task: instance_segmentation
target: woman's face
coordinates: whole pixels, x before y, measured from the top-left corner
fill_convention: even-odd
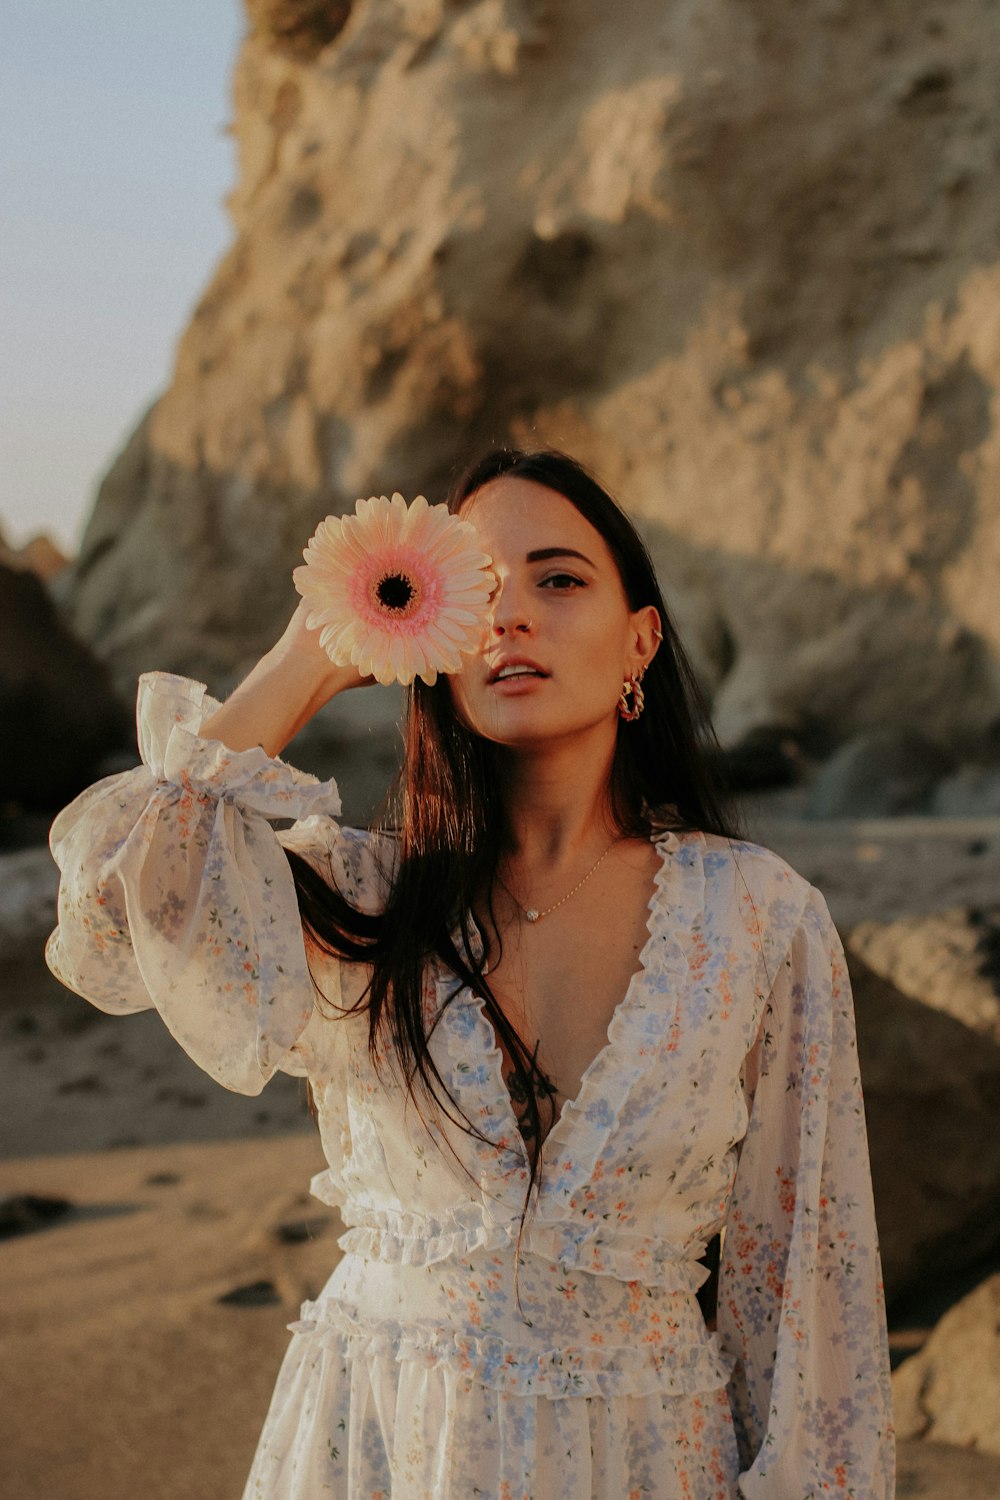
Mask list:
[[[581,733],[600,725],[615,730],[619,696],[625,679],[650,660],[657,646],[652,631],[661,627],[657,610],[651,605],[632,613],[611,552],[600,534],[565,497],[539,483],[519,477],[498,477],[474,493],[461,507],[461,516],[473,524],[498,580],[480,654],[467,657],[462,672],[448,677],[456,711],[471,730],[497,743],[526,748]]]

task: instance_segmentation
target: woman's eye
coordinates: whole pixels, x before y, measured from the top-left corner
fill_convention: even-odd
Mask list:
[[[541,582],[542,587],[551,586],[559,589],[585,586],[583,580],[573,575],[566,573],[560,573],[546,576]]]

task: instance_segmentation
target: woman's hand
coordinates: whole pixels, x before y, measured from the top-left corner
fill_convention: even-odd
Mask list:
[[[354,666],[336,666],[319,644],[319,633],[305,628],[306,604],[300,602],[282,635],[217,712],[203,722],[200,733],[205,737],[219,740],[236,752],[260,745],[271,756],[277,755],[314,714],[337,694],[350,688],[370,685],[376,680],[371,676],[362,676]]]
[[[333,663],[319,642],[319,631],[307,629],[305,621],[310,607],[301,599],[283,634],[272,650],[279,657],[283,657],[298,667],[315,674],[319,685],[329,687],[328,698],[348,689],[375,684],[374,676],[362,676],[354,665],[340,666]]]

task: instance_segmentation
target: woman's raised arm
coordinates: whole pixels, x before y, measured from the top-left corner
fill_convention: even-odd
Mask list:
[[[304,601],[299,604],[280,640],[267,652],[229,698],[201,724],[201,736],[220,740],[231,750],[241,751],[257,746],[276,757],[320,708],[342,691],[375,682],[373,677],[362,678],[354,666],[336,667],[319,645],[317,634],[305,628],[307,607]]]
[[[291,869],[272,821],[294,819],[296,846],[317,846],[333,871],[341,835],[334,819],[341,809],[337,787],[298,770],[274,755],[323,702],[363,680],[354,669],[333,668],[305,630],[300,608],[282,638],[223,706],[207,695],[204,685],[174,674],[149,672],[140,679],[137,703],[138,742],[143,765],[95,783],[56,816],[49,843],[61,873],[57,927],[46,944],[46,962],[61,982],[105,1011],[123,1013],[156,1007],[175,1038],[204,1070],[229,1089],[254,1095],[288,1058],[313,1012],[313,990]]]

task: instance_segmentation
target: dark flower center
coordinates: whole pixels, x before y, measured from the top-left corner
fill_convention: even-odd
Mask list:
[[[376,594],[379,602],[386,610],[403,613],[413,600],[415,591],[411,581],[403,574],[395,573],[384,576],[377,585]]]

